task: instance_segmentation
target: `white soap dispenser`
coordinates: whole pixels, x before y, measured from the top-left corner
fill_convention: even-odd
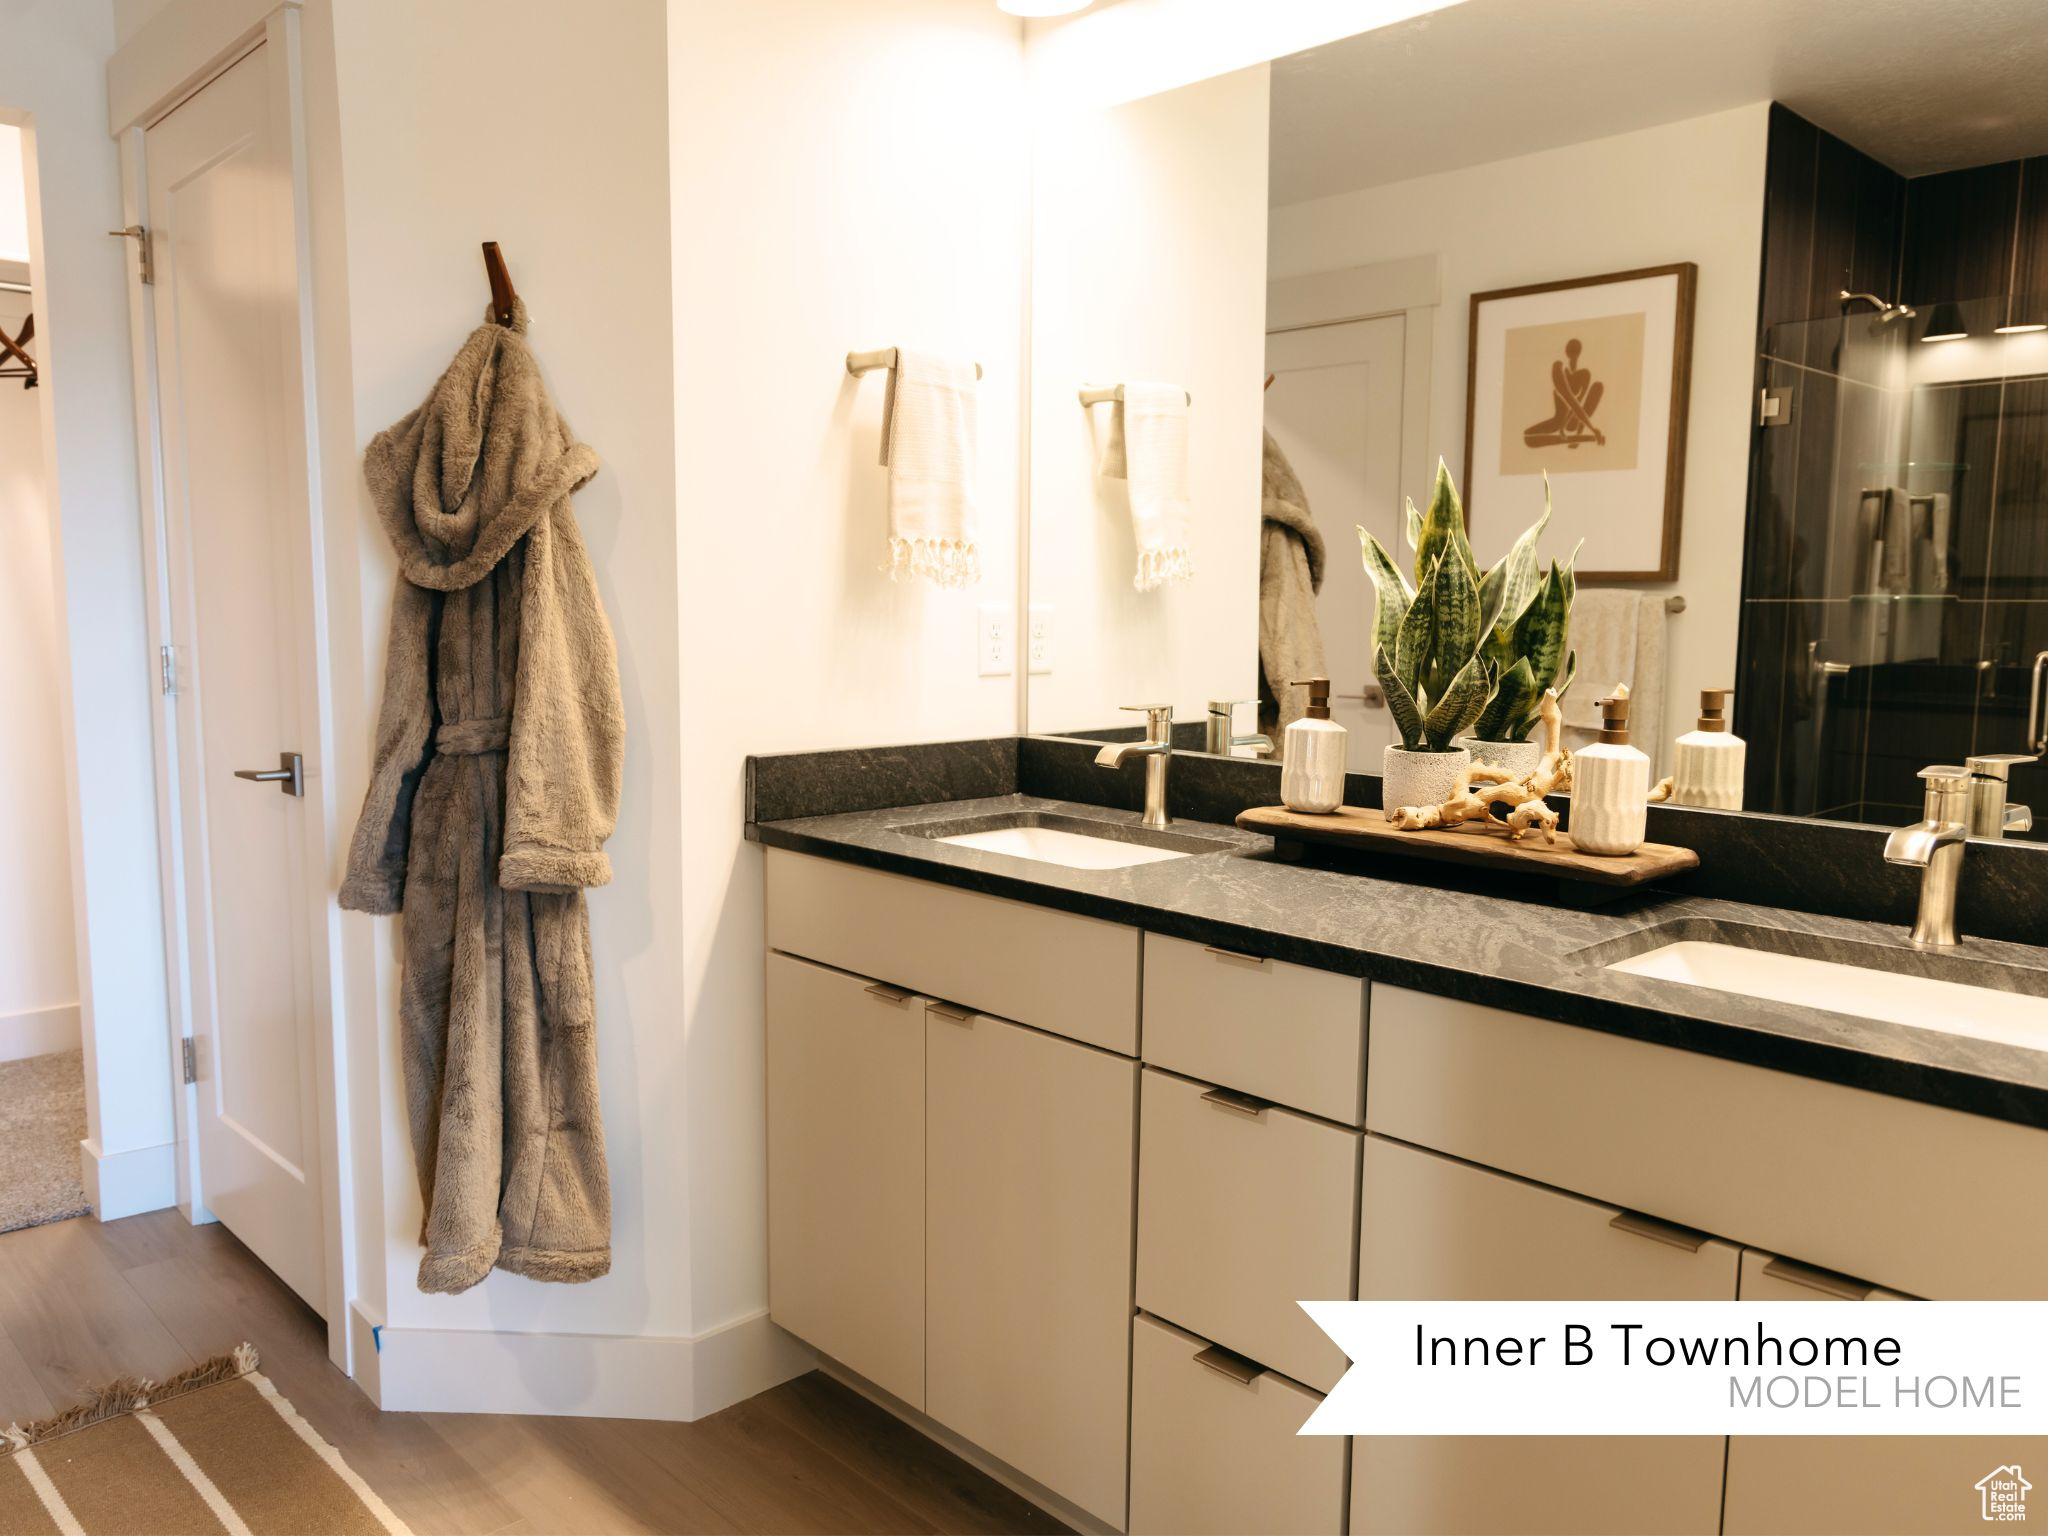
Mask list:
[[[1346,730],[1330,718],[1329,679],[1319,677],[1288,684],[1310,689],[1307,714],[1289,725],[1283,733],[1281,796],[1287,809],[1308,814],[1330,814],[1343,804],[1347,759]]]
[[[1584,853],[1608,856],[1627,856],[1641,846],[1645,838],[1649,787],[1649,758],[1630,744],[1628,727],[1629,693],[1626,685],[1618,685],[1611,696],[1600,701],[1604,723],[1597,742],[1572,755],[1572,806],[1569,830],[1574,846]]]
[[[1734,810],[1742,809],[1747,744],[1731,732],[1726,716],[1726,702],[1731,689],[1720,688],[1701,691],[1701,710],[1696,729],[1677,737],[1674,779],[1670,802],[1679,805]]]

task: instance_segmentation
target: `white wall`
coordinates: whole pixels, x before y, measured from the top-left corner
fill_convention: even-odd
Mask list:
[[[1460,0],[1286,0],[1285,4],[1224,0],[1098,0],[1087,11],[1027,24],[1027,54],[1031,92],[1040,105],[1054,110],[1085,109],[1130,101],[1443,9]]]
[[[38,393],[11,379],[0,380],[0,718],[8,722],[9,747],[0,757],[0,891],[0,1061],[77,1046],[79,1035],[70,849],[63,809],[67,800],[63,751],[63,663],[51,546],[52,525],[42,476],[42,426]],[[15,337],[31,307],[29,295],[0,292],[0,328]],[[8,133],[0,131],[0,168],[5,168]],[[10,212],[0,200],[0,225]]]
[[[590,893],[602,1097],[611,1156],[615,1247],[613,1273],[585,1286],[548,1286],[500,1273],[463,1297],[424,1297],[416,1287],[419,1198],[405,1126],[396,1026],[397,938],[393,919],[345,919],[351,959],[375,958],[373,983],[352,982],[352,1112],[363,1236],[357,1303],[385,1332],[387,1406],[416,1406],[471,1389],[482,1362],[531,1334],[563,1339],[565,1367],[521,1379],[528,1399],[502,1398],[503,1407],[577,1412],[604,1390],[577,1341],[599,1336],[674,1338],[689,1333],[683,1037],[681,732],[676,577],[679,531],[702,514],[678,507],[674,477],[664,15],[654,4],[578,8],[497,0],[351,0],[309,13],[307,39],[314,218],[331,599],[337,658],[338,785],[352,826],[367,770],[395,562],[363,492],[359,454],[372,435],[418,404],[488,305],[479,241],[497,239],[532,317],[529,338],[564,416],[604,463],[575,506],[619,645],[628,729],[624,802],[611,848],[614,882]],[[421,1350],[447,1334],[475,1345],[442,1380],[407,1373]]]
[[[1262,65],[1103,111],[1069,115],[1042,128],[1035,154],[1032,269],[1031,602],[1053,610],[1053,671],[1030,678],[1029,726],[1042,733],[1141,722],[1119,705],[1170,701],[1179,720],[1200,719],[1207,699],[1256,697],[1269,70]],[[1134,379],[1180,384],[1189,391],[1193,579],[1143,593],[1134,590],[1135,549],[1127,483],[1098,475],[1098,451],[1112,408],[1079,406],[1076,389]]]
[[[27,207],[24,171],[23,143],[21,129],[13,123],[0,122],[0,262],[27,262],[29,253]]]
[[[1734,679],[1749,445],[1755,316],[1759,280],[1767,103],[1522,157],[1274,209],[1270,226],[1270,272],[1275,279],[1407,256],[1441,253],[1444,301],[1436,331],[1428,453],[1462,464],[1470,295],[1491,289],[1690,260],[1698,265],[1679,578],[1667,588],[1686,596],[1687,610],[1671,619],[1664,739],[1692,727],[1699,688],[1730,685]],[[1406,489],[1420,503],[1427,486]]]
[[[760,1311],[766,1299],[761,875],[758,849],[741,842],[743,759],[747,753],[1006,734],[1016,728],[1015,678],[978,678],[974,628],[976,602],[1014,603],[1025,192],[1021,27],[983,0],[671,0],[669,45],[682,672],[683,964],[682,1100],[669,1113],[687,1132],[687,1154],[668,1168],[671,1192],[689,1191],[691,1320],[699,1332]],[[844,352],[891,345],[924,347],[980,360],[981,591],[975,595],[884,576],[886,475],[876,462],[883,378],[846,376]]]
[[[174,1199],[172,1064],[163,960],[150,698],[156,660],[145,617],[124,263],[133,251],[104,232],[121,224],[117,156],[106,126],[104,67],[114,45],[112,12],[102,0],[14,0],[0,57],[0,112],[28,128],[30,239],[43,387],[38,390],[47,484],[59,510],[51,554],[61,570],[59,609],[65,685],[63,724],[79,990],[88,1069],[88,1191],[107,1178],[105,1207],[146,1209]]]

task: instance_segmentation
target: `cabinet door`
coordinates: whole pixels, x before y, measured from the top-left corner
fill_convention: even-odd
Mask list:
[[[1359,1299],[1523,1300],[1729,1300],[1735,1295],[1738,1250],[1725,1243],[1376,1136],[1367,1136],[1363,1157]],[[1573,1533],[1715,1532],[1719,1523],[1724,1444],[1723,1437],[1372,1437],[1354,1441],[1351,1532],[1419,1536],[1432,1532]]]
[[[2008,1465],[2048,1467],[2048,1438],[1940,1436],[1834,1437],[1800,1436],[1733,1436],[1729,1438],[1724,1530],[1730,1536],[1818,1536],[1825,1534],[1949,1532],[1980,1527],[1987,1517],[1978,1482]],[[1741,1297],[1746,1300],[1779,1301],[1830,1300],[1907,1301],[1911,1298],[1745,1248],[1741,1261]]]
[[[1119,1530],[1125,1524],[1137,1066],[1127,1059],[1006,1022],[932,1005],[927,1012],[927,1413],[963,1437]]]
[[[770,954],[767,972],[767,1047],[770,1312],[774,1322],[916,1408],[925,1401],[924,1174],[924,1026],[922,998],[783,955]]]

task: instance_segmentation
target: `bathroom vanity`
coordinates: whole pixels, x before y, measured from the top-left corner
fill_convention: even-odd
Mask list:
[[[1346,1364],[1297,1299],[1893,1299],[2048,1297],[2048,1224],[2015,1217],[2015,1192],[2048,1188],[2048,1050],[1849,1017],[1610,968],[1678,937],[1956,976],[1884,925],[1673,895],[1597,911],[1565,910],[1527,896],[1277,860],[1265,838],[1186,820],[1153,834],[1128,810],[1016,794],[756,822],[766,856],[771,1315],[867,1390],[991,1463],[1068,1520],[1131,1532],[1512,1530],[1754,1532],[1939,1524],[1980,1475],[2022,1447],[1957,1439],[1357,1439],[1295,1434]],[[1158,856],[1108,869],[990,850],[980,832],[1056,824],[1071,837]],[[2027,945],[1972,945],[2013,999],[2048,996],[2048,956]]]

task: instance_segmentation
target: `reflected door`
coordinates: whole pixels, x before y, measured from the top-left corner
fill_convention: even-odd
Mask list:
[[[1332,715],[1348,731],[1349,772],[1379,773],[1383,747],[1398,740],[1373,670],[1370,638],[1375,610],[1375,593],[1361,561],[1356,527],[1365,526],[1403,563],[1410,559],[1403,538],[1401,461],[1405,319],[1391,316],[1272,333],[1267,339],[1267,368],[1276,376],[1265,397],[1265,423],[1296,472],[1327,550],[1325,576],[1316,607],[1333,688]]]
[[[315,1102],[307,818],[315,814],[293,778],[250,779],[309,749],[301,704],[312,695],[308,531],[289,511],[289,404],[300,397],[287,368],[288,329],[297,315],[291,260],[291,186],[284,138],[260,46],[148,131],[145,150],[156,269],[154,312],[162,431],[169,618],[178,653],[174,713],[185,906],[185,958],[197,1079],[196,1133],[204,1205],[315,1309],[324,1311],[319,1135]]]

